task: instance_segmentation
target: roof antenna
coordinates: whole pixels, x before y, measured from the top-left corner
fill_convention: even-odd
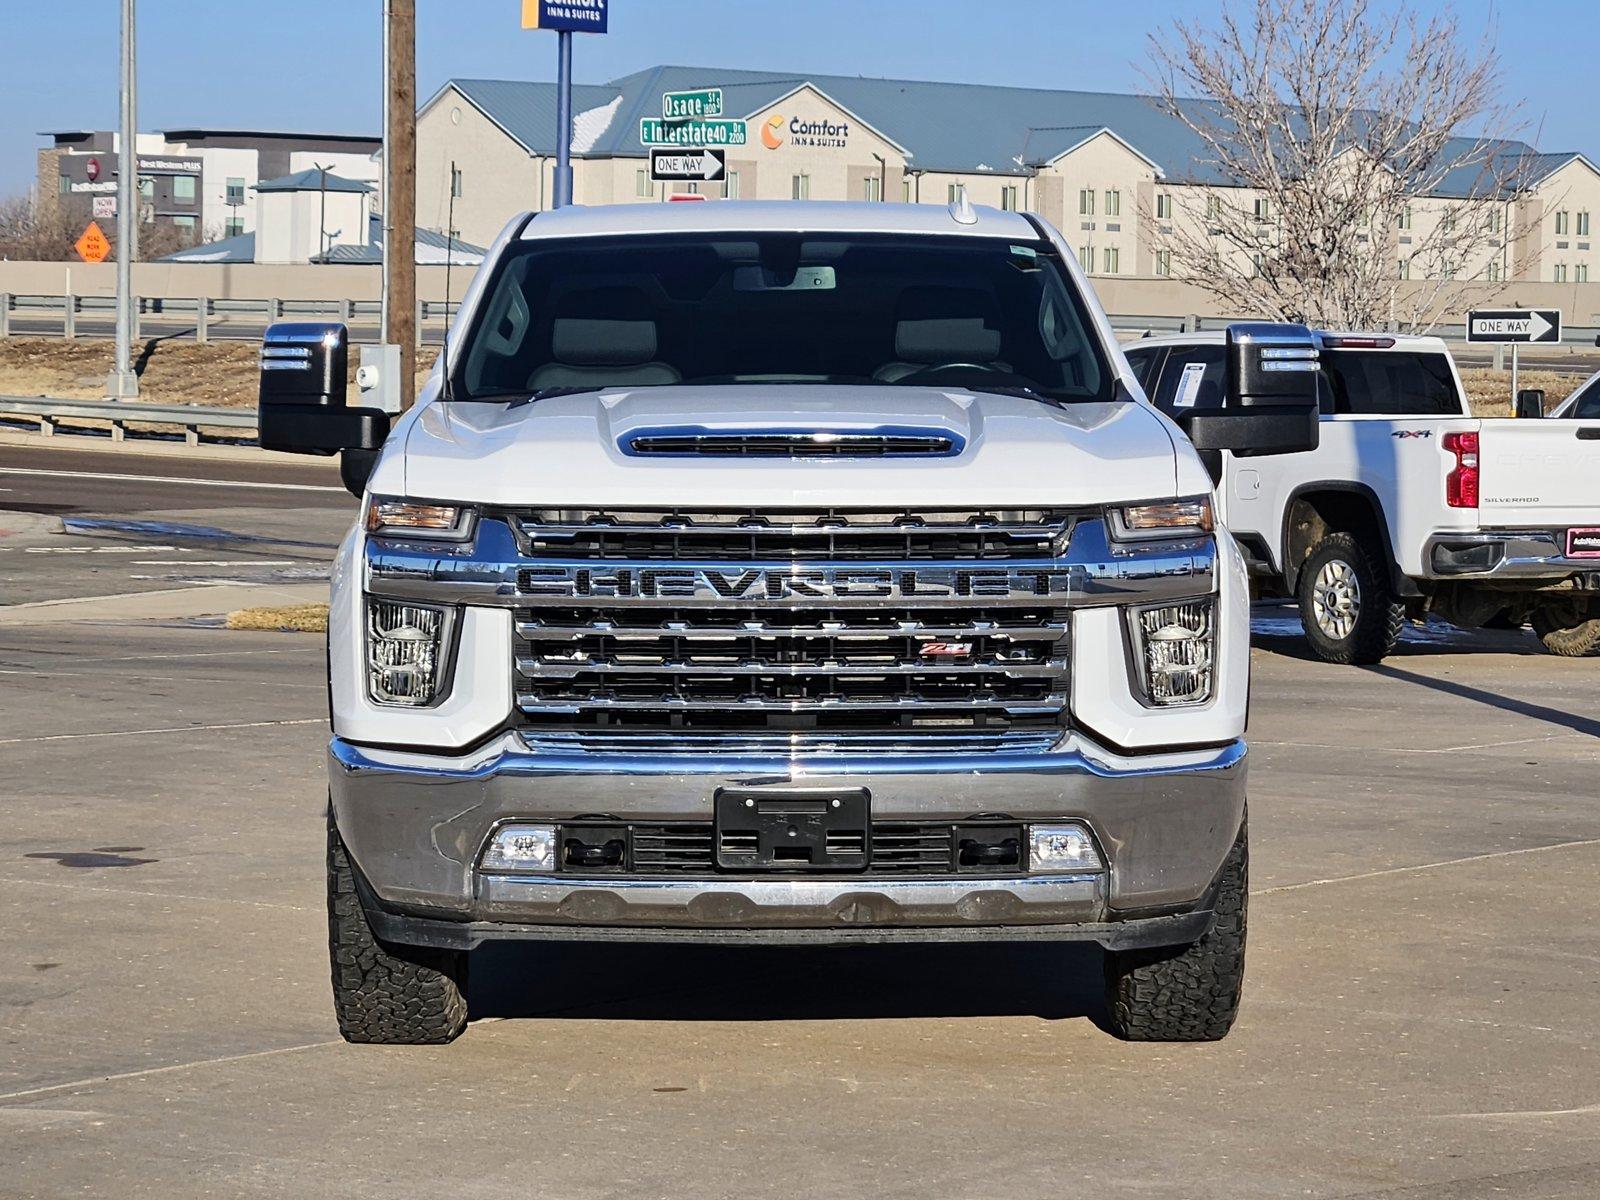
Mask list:
[[[453,159],[450,165],[450,177],[449,198],[447,210],[445,292],[445,324],[444,339],[441,348],[441,364],[442,376],[441,399],[448,402],[452,399],[452,384],[449,361],[449,344],[452,322],[450,309],[451,299],[451,270],[453,258],[454,231],[453,212],[456,189],[456,165]]]
[[[953,220],[960,224],[967,225],[977,224],[978,217],[968,195],[965,184],[957,184],[955,197],[948,206],[948,210]]]

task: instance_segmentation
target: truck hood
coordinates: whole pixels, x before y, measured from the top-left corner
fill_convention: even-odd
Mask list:
[[[896,386],[726,385],[611,389],[520,404],[436,401],[423,406],[404,429],[404,457],[386,453],[371,484],[373,492],[505,506],[641,507],[988,506],[1083,506],[1161,498],[1210,490],[1195,455],[1178,453],[1169,425],[1151,409],[1134,401],[1063,404],[958,390]],[[943,457],[771,458],[637,455],[624,451],[629,436],[640,432],[733,433],[883,431],[952,434],[960,450]]]

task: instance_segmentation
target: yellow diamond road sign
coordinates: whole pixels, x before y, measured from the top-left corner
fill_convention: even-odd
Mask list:
[[[112,247],[97,222],[91,221],[75,244],[75,248],[83,260],[88,263],[101,263],[109,254]]]

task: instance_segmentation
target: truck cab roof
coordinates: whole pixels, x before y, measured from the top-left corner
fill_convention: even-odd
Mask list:
[[[1444,340],[1438,336],[1356,331],[1312,331],[1325,349],[1360,349],[1381,351],[1449,353]],[[1222,329],[1152,335],[1124,344],[1124,350],[1169,346],[1222,345],[1227,338]]]
[[[955,206],[874,202],[801,201],[718,201],[711,203],[647,203],[588,207],[575,205],[537,214],[525,214],[520,238],[527,239],[691,233],[782,232],[825,233],[829,232],[1006,238],[1038,242],[1040,231],[1022,214],[980,205],[969,205],[960,212],[970,220],[959,220]]]

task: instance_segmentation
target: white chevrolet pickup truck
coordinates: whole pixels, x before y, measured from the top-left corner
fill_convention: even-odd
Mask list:
[[[1214,518],[1211,481],[1192,443],[1145,399],[1063,238],[1037,218],[969,206],[948,209],[885,204],[723,203],[564,209],[511,221],[475,278],[419,402],[399,420],[346,404],[346,333],[340,325],[275,325],[262,346],[260,438],[269,449],[342,454],[346,482],[364,501],[334,566],[331,621],[328,867],[334,1000],[343,1035],[362,1042],[446,1042],[464,1029],[469,951],[494,938],[805,943],[1052,938],[1104,946],[1109,1027],[1127,1039],[1219,1039],[1239,1005],[1245,937],[1248,590],[1243,558]],[[1230,331],[1230,402],[1190,424],[1196,445],[1267,454],[1308,449],[1316,439],[1316,347],[1304,327],[1257,325]]]
[[[1549,651],[1567,656],[1600,653],[1600,422],[1472,417],[1455,366],[1442,339],[1416,336],[1319,333],[1321,434],[1315,450],[1267,459],[1226,452],[1209,457],[1221,514],[1249,559],[1259,592],[1297,597],[1307,640],[1320,658],[1339,663],[1376,663],[1392,649],[1406,619],[1435,615],[1460,626],[1530,622]],[[1223,404],[1226,335],[1213,332],[1147,338],[1126,347],[1129,361],[1155,405],[1181,424]]]

